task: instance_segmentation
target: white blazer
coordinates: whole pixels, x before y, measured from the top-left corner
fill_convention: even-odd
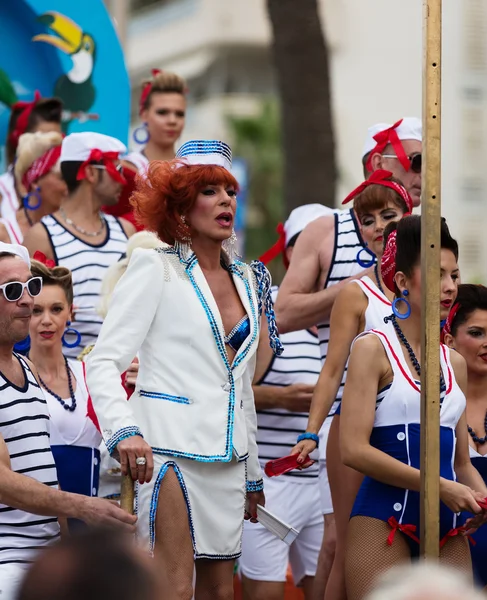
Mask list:
[[[108,313],[95,346],[87,359],[87,383],[108,449],[112,454],[121,440],[131,435],[142,435],[156,453],[208,462],[229,462],[234,455],[239,460],[247,460],[247,489],[252,492],[262,488],[262,478],[256,443],[256,419],[252,385],[259,334],[260,314],[268,290],[249,265],[236,260],[228,266],[243,305],[250,319],[250,333],[230,365],[224,343],[224,329],[218,308],[204,275],[193,252],[185,253],[178,247],[165,245],[155,250],[138,249],[134,251],[127,270],[115,288]],[[137,353],[141,360],[136,389],[128,403],[119,375],[126,370]]]

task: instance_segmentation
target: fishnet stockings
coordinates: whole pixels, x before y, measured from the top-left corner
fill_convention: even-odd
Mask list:
[[[154,558],[157,562],[162,581],[164,600],[191,600],[193,593],[193,585],[194,556],[189,524],[188,513],[182,489],[174,469],[170,467],[165,474],[160,487],[156,517],[155,528],[156,533],[154,551]]]
[[[448,567],[450,566],[462,572],[473,579],[472,574],[472,564],[468,538],[461,536],[456,536],[448,540],[440,550],[440,562],[444,565]]]
[[[402,534],[398,531],[391,546],[386,543],[391,530],[390,526],[384,521],[368,517],[357,516],[350,519],[347,536],[347,549],[345,563],[345,571],[347,595],[347,600],[360,600],[370,592],[379,576],[386,571],[395,566],[406,563],[411,561],[410,550],[409,546]]]

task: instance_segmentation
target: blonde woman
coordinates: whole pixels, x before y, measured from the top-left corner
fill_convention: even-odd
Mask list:
[[[24,237],[28,230],[44,216],[56,211],[67,194],[67,188],[60,171],[59,160],[61,149],[62,135],[57,132],[37,132],[21,134],[17,150],[17,157],[14,169],[18,190],[23,199],[22,206],[8,219],[0,219],[0,241],[7,243],[22,243]]]

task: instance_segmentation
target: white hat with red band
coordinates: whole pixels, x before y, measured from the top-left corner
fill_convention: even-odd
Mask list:
[[[399,140],[411,140],[422,141],[422,121],[416,117],[404,117],[395,128]],[[394,124],[379,123],[369,127],[363,149],[362,156],[363,157],[373,150],[377,145],[376,135],[382,132],[390,129],[394,127]]]
[[[116,138],[95,132],[80,132],[78,133],[73,133],[65,137],[62,143],[60,162],[72,161],[83,162],[89,158],[93,150],[99,150],[102,154],[115,152],[119,155],[127,152],[126,146]]]
[[[0,242],[0,254],[5,253],[14,255],[20,258],[24,262],[25,262],[30,270],[31,264],[30,257],[28,251],[26,247],[18,244],[11,244]]]

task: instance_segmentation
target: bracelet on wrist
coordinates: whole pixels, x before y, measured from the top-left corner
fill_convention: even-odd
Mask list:
[[[315,442],[318,449],[319,445],[319,436],[316,434],[308,432],[307,432],[300,434],[297,439],[298,443],[302,441],[307,439],[311,440]]]

